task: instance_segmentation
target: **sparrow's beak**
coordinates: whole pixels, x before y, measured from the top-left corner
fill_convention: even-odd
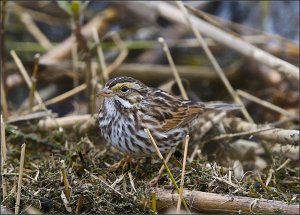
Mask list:
[[[101,90],[98,94],[98,96],[109,97],[113,96],[113,91],[107,88],[105,88]]]

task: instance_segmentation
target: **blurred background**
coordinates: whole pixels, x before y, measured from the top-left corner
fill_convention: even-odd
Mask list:
[[[151,86],[160,86],[173,79],[172,73],[165,55],[161,46],[157,41],[157,37],[163,37],[169,46],[173,58],[191,98],[207,101],[212,100],[231,100],[229,95],[202,49],[198,45],[193,34],[188,30],[172,22],[161,16],[145,3],[133,2],[109,2],[101,1],[82,2],[73,8],[67,1],[8,1],[2,9],[5,13],[4,20],[5,33],[3,38],[4,46],[2,53],[3,60],[2,69],[2,80],[5,93],[7,97],[9,114],[20,113],[28,108],[29,103],[28,98],[29,90],[12,59],[10,51],[14,50],[21,60],[30,76],[32,77],[35,63],[34,56],[38,53],[40,57],[38,71],[36,75],[36,86],[44,102],[76,87],[85,82],[87,70],[94,70],[93,81],[103,85],[102,71],[99,65],[98,48],[99,42],[95,41],[92,31],[96,27],[105,59],[106,65],[113,65],[109,77],[124,75],[131,76],[140,80]],[[202,15],[198,15],[229,32],[245,36],[246,40],[272,54],[297,65],[299,64],[299,1],[184,1],[184,3],[202,11]],[[284,77],[224,46],[206,38],[209,46],[234,88],[242,89],[254,94],[259,97],[285,108],[293,108],[298,102],[297,84],[293,83],[289,80],[281,81]],[[49,109],[61,116],[77,113],[95,112],[97,108],[88,108],[86,95],[82,89],[79,93],[53,104],[48,105]],[[248,110],[260,121],[274,120],[273,116],[261,112],[259,107]],[[81,27],[86,38],[78,43],[76,32]],[[177,87],[173,86],[173,93],[180,95]],[[85,68],[89,63],[97,65],[93,67]]]

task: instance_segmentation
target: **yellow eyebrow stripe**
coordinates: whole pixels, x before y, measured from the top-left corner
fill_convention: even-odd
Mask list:
[[[126,83],[119,83],[112,87],[111,89],[113,90],[117,90],[124,86],[126,86],[130,88],[132,88],[133,84],[129,82],[124,82]]]

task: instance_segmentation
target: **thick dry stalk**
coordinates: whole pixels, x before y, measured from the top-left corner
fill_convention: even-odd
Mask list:
[[[154,147],[156,152],[158,156],[162,161],[174,186],[178,194],[180,194],[180,191],[178,186],[173,176],[164,159],[154,139],[148,128],[145,128],[144,130],[153,146]],[[190,212],[190,210],[184,198],[183,197],[182,201],[187,211]]]
[[[26,146],[25,142],[23,145],[22,143],[21,150],[20,164],[19,171],[19,175],[18,182],[17,195],[15,207],[15,214],[19,214],[20,201],[21,197],[22,180],[24,168],[25,152]]]
[[[159,39],[158,37],[158,41],[162,44],[163,50],[164,51],[166,55],[172,70],[174,76],[180,91],[183,98],[183,99],[188,100],[188,97],[186,92],[183,86],[181,79],[179,75],[179,73],[176,67],[172,57],[169,49],[166,42],[165,41],[161,36]]]
[[[271,130],[262,131],[258,133],[252,134],[255,136],[261,139],[274,143],[295,145],[299,145],[299,131],[297,130],[291,130],[285,129],[275,128]],[[243,132],[252,131],[256,129],[263,128],[263,125],[259,126],[260,125],[250,123],[243,121],[239,118],[227,118],[222,122],[233,131],[236,132]],[[268,125],[266,125],[266,128],[268,128]]]
[[[69,128],[77,124],[82,124],[84,123],[92,117],[92,115],[88,114],[83,115],[71,116],[70,116],[52,119],[50,118],[44,119],[39,121],[37,127],[42,130],[47,130],[51,129],[56,128],[59,126],[63,128]]]
[[[262,64],[264,64],[272,68],[281,73],[299,80],[299,68],[270,54],[256,47],[251,44],[224,31],[206,22],[195,16],[191,15],[190,17],[191,21],[196,28],[200,33],[213,39],[218,42],[235,50],[244,55],[253,59]],[[180,10],[168,3],[159,1],[161,2],[139,2],[135,4],[142,4],[150,9],[155,9],[158,13],[158,14],[167,19],[180,24],[189,25]]]
[[[286,214],[298,214],[299,210],[299,204],[293,204],[291,205],[281,201],[276,201],[264,199],[258,199],[247,197],[236,196],[204,192],[184,190],[183,194],[186,199],[190,202],[191,208],[198,210],[199,212],[214,213],[252,213],[250,212],[257,213],[272,214],[280,212]],[[176,204],[178,200],[178,194],[173,192],[172,190],[168,190],[157,188],[155,190],[157,197],[157,208],[158,210],[169,207]],[[151,206],[151,201],[147,201],[147,207],[150,208]],[[257,204],[253,205],[254,200]]]
[[[203,38],[200,33],[196,28],[196,27],[192,22],[190,17],[186,9],[181,1],[176,1],[176,2],[180,8],[188,24],[192,30],[196,37],[199,42],[199,44],[204,50],[206,54],[210,60],[215,70],[219,76],[225,86],[227,90],[231,95],[235,101],[237,103],[241,105],[241,110],[246,119],[250,122],[253,122],[253,120],[245,108],[241,100],[237,94],[236,95],[235,91],[228,80],[220,66],[210,50],[207,44]]]
[[[187,156],[187,152],[189,140],[189,135],[187,135],[185,139],[184,150],[184,155],[183,159],[182,172],[180,184],[180,196],[179,194],[180,198],[178,199],[177,208],[177,212],[181,211],[180,210],[181,201],[183,197],[182,195],[184,183],[185,168],[186,164]]]
[[[6,166],[7,154],[6,140],[5,129],[5,123],[3,121],[3,117],[1,113],[1,163],[2,181],[2,195],[4,200],[7,195],[7,184],[5,176],[4,176],[7,172]]]

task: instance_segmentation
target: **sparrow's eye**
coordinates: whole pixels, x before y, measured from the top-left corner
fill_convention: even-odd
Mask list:
[[[124,93],[128,92],[129,88],[126,86],[124,86],[120,89],[122,93]]]

